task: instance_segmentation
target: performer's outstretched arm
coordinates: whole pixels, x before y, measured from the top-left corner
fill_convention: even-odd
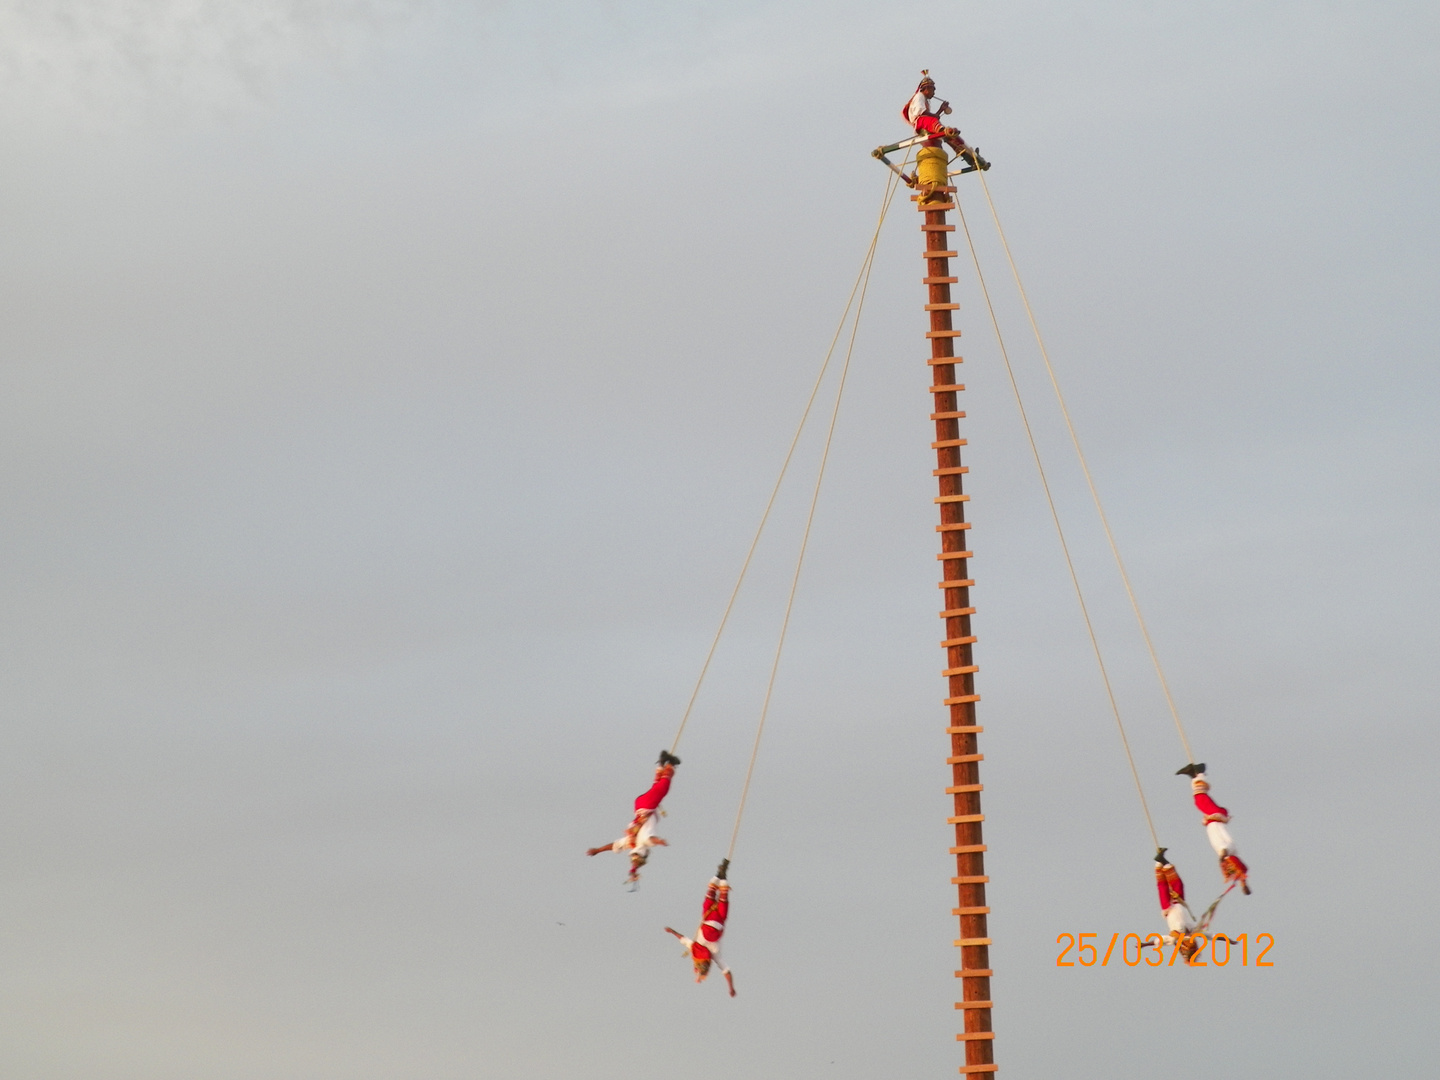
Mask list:
[[[729,991],[729,996],[733,997],[736,996],[736,991],[734,985],[732,974],[727,967],[723,972]]]
[[[593,856],[603,852],[614,850],[614,846],[613,842],[602,847],[597,847],[589,849],[586,851],[587,856]]]

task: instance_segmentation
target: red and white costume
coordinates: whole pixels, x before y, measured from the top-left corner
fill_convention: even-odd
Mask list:
[[[1182,937],[1192,934],[1197,925],[1186,905],[1183,881],[1172,864],[1156,865],[1155,874],[1160,906],[1168,927],[1173,934]]]
[[[916,134],[932,136],[924,145],[931,146],[938,146],[943,135],[944,126],[937,114],[931,112],[928,98],[923,91],[918,89],[902,111],[902,116]]]
[[[671,930],[685,947],[696,967],[698,983],[708,976],[707,961],[713,963],[728,980],[732,974],[720,958],[720,941],[723,934],[728,913],[728,901],[730,886],[726,880],[713,876],[709,883],[702,910],[702,919],[694,940]]]
[[[1230,818],[1227,809],[1216,804],[1208,793],[1209,785],[1204,773],[1200,772],[1191,779],[1195,805],[1201,812],[1209,841],[1219,858],[1223,875],[1227,881],[1238,881],[1249,891],[1246,883],[1248,868],[1237,854],[1233,839],[1227,828]]]
[[[655,835],[656,820],[660,813],[660,806],[670,788],[675,769],[673,764],[665,764],[658,767],[651,787],[634,801],[634,816],[624,835],[605,848],[592,850],[591,854],[606,850],[629,853],[631,866],[627,880],[633,883],[638,879],[640,868],[644,866],[653,846],[665,846],[667,841]]]

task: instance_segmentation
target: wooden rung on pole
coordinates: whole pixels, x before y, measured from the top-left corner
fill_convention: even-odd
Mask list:
[[[961,330],[950,329],[952,330],[934,330],[926,332],[926,338],[933,339],[954,338],[963,336]]]
[[[969,725],[965,726],[952,726],[945,729],[946,733],[952,734],[971,733],[981,733],[985,730],[983,726],[975,725]]]
[[[980,1000],[978,1001],[970,1001],[956,1002],[954,1006],[957,1009],[993,1008],[993,1000]]]
[[[956,1041],[976,1041],[993,1040],[996,1035],[992,1032],[968,1032],[956,1034]]]
[[[984,844],[966,845],[949,848],[949,854],[961,854],[977,852],[983,852],[988,850],[988,846]],[[982,785],[974,785],[973,788],[978,788]]]
[[[949,411],[947,412],[938,412],[930,414],[930,419],[936,421],[941,420],[966,418],[966,413],[963,411]]]
[[[922,279],[922,284],[953,284],[958,282],[958,277],[926,277]]]
[[[950,879],[952,884],[981,884],[989,882],[989,877],[985,875],[978,875],[974,876],[963,876]]]
[[[956,764],[981,761],[985,759],[983,754],[968,754],[966,755],[958,755],[947,758],[946,764]]]
[[[948,224],[925,224],[921,226],[921,232],[932,232],[955,231],[957,226]],[[935,209],[932,205],[929,209]]]
[[[947,648],[960,645],[974,643],[978,641],[977,636],[970,636],[966,637],[960,637],[943,640],[940,644],[942,648]]]
[[[974,586],[976,582],[972,579],[948,579],[937,583],[937,587],[944,589],[949,589]]]
[[[946,259],[959,256],[957,251],[927,249],[922,255],[923,258],[930,259]]]
[[[991,909],[987,906],[979,907],[964,907],[952,909],[952,915],[969,915],[988,914]]]
[[[961,306],[957,303],[932,303],[924,305],[924,311],[951,310],[958,310]]]
[[[931,443],[931,449],[937,449],[951,447],[955,447],[968,445],[968,440],[960,438],[948,440],[942,440]]]
[[[958,364],[964,362],[964,358],[960,356],[955,356],[939,356],[928,358],[926,362],[928,366],[938,366]],[[958,416],[963,416],[963,413],[959,413]],[[932,419],[937,418],[932,415]]]
[[[947,203],[935,203],[920,205],[916,208],[922,211],[947,211],[955,209],[955,205],[952,201]],[[911,198],[913,202],[917,197],[913,196]]]
[[[935,531],[942,533],[950,531],[964,530],[972,528],[972,523],[962,522],[954,522],[950,523],[946,523],[935,526]]]
[[[966,474],[970,471],[969,467],[963,466],[940,468],[931,471],[933,476],[958,475]],[[932,414],[932,419],[948,416],[953,414]],[[965,415],[963,412],[955,415],[962,417]]]
[[[992,940],[988,938],[964,938],[955,940],[954,944],[957,947],[968,947],[992,944]]]
[[[964,502],[970,501],[970,495],[966,494],[952,494],[950,495],[944,495],[935,497],[933,501],[936,504]]]
[[[977,702],[981,700],[980,694],[972,694],[970,695],[962,695],[945,699],[942,704],[946,706],[969,703],[970,702]]]
[[[985,1064],[981,1065],[970,1065],[960,1066],[958,1071],[963,1074],[988,1073],[993,1073],[998,1071],[998,1065],[994,1064]]]
[[[966,389],[964,384],[937,384],[929,387],[927,390],[933,394],[947,392],[962,392]]]
[[[969,814],[967,815],[959,815],[948,818],[946,824],[956,824],[977,822],[986,820],[984,814]]]
[[[974,557],[973,551],[965,550],[960,551],[948,552],[942,552],[936,555],[937,560],[941,560],[968,559]]]
[[[967,615],[974,614],[976,609],[972,607],[949,609],[938,613],[939,617],[947,619]]]
[[[942,677],[949,677],[977,672],[980,668],[976,665],[965,666],[945,669],[941,672]]]
[[[993,976],[993,969],[965,969],[955,971],[955,977],[960,978],[988,978]]]

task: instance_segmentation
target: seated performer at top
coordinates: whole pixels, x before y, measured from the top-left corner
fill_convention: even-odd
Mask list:
[[[629,851],[630,869],[626,882],[632,884],[638,881],[639,871],[647,862],[652,846],[668,846],[666,840],[654,835],[655,821],[662,801],[669,791],[676,766],[680,764],[680,759],[667,751],[662,749],[652,786],[634,801],[634,818],[623,836],[609,844],[586,850],[587,857],[607,851]]]
[[[1177,771],[1176,775],[1187,775],[1191,777],[1195,804],[1202,814],[1208,838],[1218,856],[1223,877],[1226,881],[1239,883],[1247,896],[1251,892],[1248,882],[1248,867],[1238,856],[1233,840],[1226,826],[1230,820],[1227,809],[1216,804],[1208,793],[1210,786],[1205,776],[1205,763],[1191,763]]]
[[[924,145],[928,148],[938,148],[942,140],[949,145],[956,155],[964,160],[974,169],[987,170],[991,165],[964,142],[957,129],[943,125],[940,120],[941,116],[950,114],[952,110],[949,103],[942,100],[936,108],[932,109],[931,100],[935,95],[936,86],[926,71],[922,73],[922,78],[915,93],[902,111],[902,116],[918,135],[931,136]]]
[[[710,880],[702,909],[702,920],[693,941],[668,926],[664,929],[681,941],[693,961],[697,983],[705,980],[713,963],[718,966],[726,981],[730,996],[734,997],[736,993],[731,972],[720,959],[719,947],[728,914],[728,899],[730,887],[727,880],[728,858],[720,864],[714,877]]]

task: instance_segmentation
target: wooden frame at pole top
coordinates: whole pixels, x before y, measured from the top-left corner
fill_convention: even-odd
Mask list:
[[[940,549],[942,612],[948,691],[944,703],[948,708],[952,785],[946,790],[953,798],[954,847],[958,906],[953,911],[959,921],[961,968],[962,1000],[956,1003],[964,1024],[956,1039],[965,1046],[965,1063],[958,1071],[965,1075],[997,1072],[994,1060],[986,889],[980,771],[978,736],[983,730],[976,722],[975,672],[970,591],[968,536],[962,448],[959,421],[965,417],[956,400],[965,387],[956,382],[956,365],[964,361],[956,354],[952,313],[960,306],[951,301],[950,259],[958,254],[947,247],[955,226],[946,223],[955,188],[941,186],[931,197],[937,201],[916,203],[924,218],[926,274],[922,281],[928,288],[929,392],[933,394],[936,462]]]

